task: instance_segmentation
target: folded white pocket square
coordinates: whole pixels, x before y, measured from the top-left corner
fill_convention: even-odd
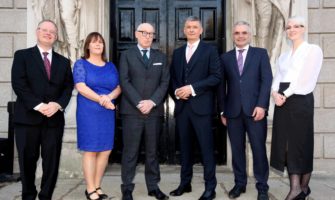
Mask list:
[[[154,67],[156,65],[162,65],[162,63],[153,63]]]

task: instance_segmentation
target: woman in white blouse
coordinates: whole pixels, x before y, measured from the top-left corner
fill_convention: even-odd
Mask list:
[[[299,17],[292,17],[288,19],[286,27],[287,37],[292,44],[290,51],[283,53],[279,58],[277,62],[277,67],[272,86],[272,96],[276,105],[274,113],[270,166],[282,172],[286,166],[290,181],[290,191],[285,200],[300,199],[304,199],[309,195],[311,191],[308,185],[313,169],[314,128],[313,130],[314,102],[313,91],[316,85],[318,77],[322,64],[323,56],[322,51],[319,46],[307,43],[304,39],[305,28],[306,26],[303,18]]]

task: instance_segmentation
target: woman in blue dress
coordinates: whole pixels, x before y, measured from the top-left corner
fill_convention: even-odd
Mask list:
[[[78,149],[83,151],[82,165],[86,184],[85,194],[87,199],[104,199],[109,197],[102,191],[100,186],[105,169],[108,163],[109,156],[113,147],[114,142],[115,120],[115,109],[114,100],[120,95],[121,91],[119,84],[118,73],[116,68],[113,63],[107,61],[105,54],[105,42],[101,34],[92,31],[87,37],[84,44],[84,56],[75,62],[73,72],[75,87],[78,90],[76,120],[77,120],[77,133]]]

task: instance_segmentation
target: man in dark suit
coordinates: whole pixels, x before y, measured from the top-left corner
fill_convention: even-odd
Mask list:
[[[221,75],[219,57],[216,49],[212,46],[205,43],[200,40],[200,36],[203,30],[200,21],[198,17],[191,16],[186,19],[184,27],[184,33],[187,39],[187,44],[179,48],[174,51],[171,66],[171,83],[172,95],[175,101],[176,130],[179,136],[180,141],[181,159],[181,179],[179,187],[171,192],[170,195],[175,196],[179,196],[186,192],[192,192],[191,183],[193,171],[192,138],[194,138],[194,133],[200,145],[204,170],[205,190],[199,200],[207,200],[214,199],[216,195],[215,190],[217,183],[215,173],[215,163],[213,145],[212,119],[214,100],[214,92],[217,85],[219,84]]]
[[[40,22],[36,31],[37,41],[37,45],[34,47],[17,51],[14,56],[12,71],[12,86],[17,96],[14,115],[16,143],[18,151],[20,171],[22,182],[22,200],[36,199],[37,193],[35,182],[35,175],[37,163],[41,149],[42,167],[43,173],[41,183],[41,190],[38,195],[40,200],[52,199],[52,195],[56,184],[65,122],[63,111],[69,102],[73,88],[73,82],[70,61],[52,50],[52,47],[57,38],[57,28],[54,22],[47,20]]]
[[[268,199],[268,186],[267,182],[269,173],[269,170],[265,144],[267,135],[267,121],[266,117],[269,104],[270,91],[272,79],[272,73],[268,55],[265,49],[253,47],[249,45],[251,37],[251,30],[250,25],[246,22],[240,21],[235,24],[233,30],[233,37],[236,48],[226,53],[221,56],[222,74],[223,79],[218,90],[218,101],[221,113],[221,120],[223,124],[227,126],[231,144],[233,168],[235,177],[235,186],[229,193],[229,198],[237,198],[240,194],[245,192],[247,182],[245,149],[246,133],[247,132],[253,154],[253,161],[254,175],[257,180],[256,187],[258,191],[258,199]]]
[[[151,48],[152,42],[155,34],[153,26],[147,23],[141,23],[138,27],[135,33],[138,42],[137,46],[133,47],[122,53],[120,61],[120,83],[122,91],[122,95],[120,108],[120,112],[122,116],[123,143],[122,164],[122,183],[121,187],[123,200],[132,200],[132,192],[134,188],[133,180],[135,175],[136,166],[139,152],[142,133],[144,133],[145,151],[145,177],[149,196],[153,196],[157,199],[168,199],[168,196],[161,192],[158,186],[160,179],[160,175],[159,164],[157,154],[158,145],[162,121],[164,114],[164,101],[169,83],[170,76],[165,55],[159,51]]]

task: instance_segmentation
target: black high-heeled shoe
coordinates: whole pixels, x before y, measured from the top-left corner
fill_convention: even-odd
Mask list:
[[[91,197],[90,196],[95,193],[99,194],[95,191],[91,191],[93,192],[88,193],[86,189],[85,191],[85,195],[87,200],[102,200],[100,197],[99,195],[99,197],[95,199],[91,199]]]
[[[309,196],[311,192],[310,186],[309,188],[308,186],[306,193],[305,194],[305,198]]]
[[[293,200],[305,200],[306,196],[306,195],[302,190],[297,196],[292,199]]]
[[[101,194],[97,192],[97,193],[101,199],[107,199],[108,197],[109,196],[103,193]],[[99,187],[95,189],[97,190],[95,191],[101,190],[102,191],[101,187]]]

